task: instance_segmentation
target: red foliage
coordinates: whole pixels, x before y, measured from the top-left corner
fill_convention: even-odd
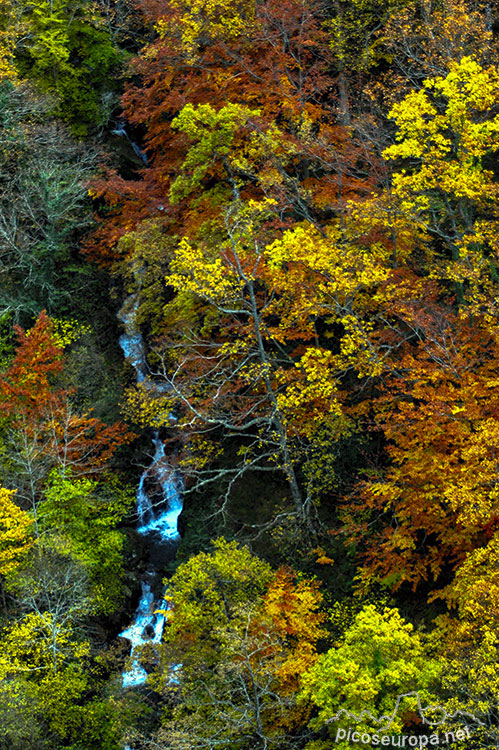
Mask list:
[[[17,326],[16,331],[19,343],[13,362],[0,379],[0,412],[7,418],[9,429],[22,432],[30,441],[37,443],[39,455],[46,455],[53,464],[68,467],[76,474],[94,474],[106,468],[117,448],[132,441],[135,436],[120,422],[107,426],[99,420],[86,414],[82,415],[75,414],[71,406],[71,389],[60,387],[57,382],[57,376],[61,374],[64,366],[63,351],[54,338],[53,324],[44,310],[39,316],[33,328],[27,333]]]
[[[383,432],[388,466],[371,470],[369,479],[359,484],[355,497],[349,499],[344,518],[349,537],[357,544],[362,536],[365,550],[364,579],[386,579],[397,587],[406,582],[415,588],[423,581],[439,581],[444,574],[459,565],[469,551],[482,544],[499,528],[496,447],[499,434],[499,392],[497,376],[499,345],[497,333],[488,321],[464,313],[458,314],[429,296],[423,309],[419,302],[397,303],[402,338],[404,324],[406,341],[396,348],[391,363],[392,373],[385,378],[381,396],[370,402],[375,414],[373,427]]]
[[[133,64],[133,72],[140,77],[140,84],[128,86],[123,98],[124,114],[129,122],[146,129],[145,146],[151,165],[141,172],[142,181],[127,181],[110,172],[94,185],[94,192],[105,199],[112,210],[87,247],[87,253],[101,264],[110,265],[116,257],[116,243],[120,236],[134,228],[145,218],[169,219],[172,233],[190,234],[204,218],[210,218],[220,210],[208,202],[197,203],[194,211],[188,198],[176,207],[169,203],[169,190],[183,163],[188,145],[185,135],[170,128],[171,121],[188,102],[195,105],[208,103],[218,109],[228,102],[259,109],[259,127],[275,123],[283,134],[283,138],[294,150],[293,159],[285,165],[275,166],[283,178],[269,190],[285,212],[301,201],[307,203],[307,211],[320,223],[322,214],[339,208],[349,198],[370,192],[372,188],[361,165],[365,156],[354,143],[347,128],[339,123],[334,78],[332,74],[334,58],[324,26],[324,12],[318,4],[309,2],[267,0],[256,5],[256,22],[248,25],[247,33],[232,39],[206,31],[194,55],[186,53],[178,31],[182,24],[177,4],[157,0],[143,4],[143,10],[151,23],[163,22],[164,35],[148,46]],[[268,195],[269,189],[242,175],[243,195],[259,198],[263,190]]]

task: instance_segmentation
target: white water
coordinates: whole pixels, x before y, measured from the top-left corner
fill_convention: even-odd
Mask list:
[[[145,166],[148,166],[148,161],[147,156],[143,150],[131,139],[126,129],[125,121],[121,119],[118,123],[117,128],[110,132],[115,135],[120,136],[127,138],[135,153],[143,162]]]
[[[148,580],[142,580],[142,593],[133,623],[119,635],[130,640],[132,644],[131,655],[133,659],[135,647],[149,643],[159,643],[161,640],[165,618],[163,614],[155,611],[158,606],[154,599],[154,595]],[[143,684],[147,678],[147,673],[137,660],[133,660],[131,670],[123,673],[123,688],[134,687]],[[162,601],[159,605],[162,609],[167,605]]]
[[[134,368],[136,372],[137,382],[141,382],[145,379],[147,372],[144,343],[140,330],[136,323],[136,315],[139,305],[139,297],[138,294],[127,298],[123,306],[117,315],[124,326],[125,332],[119,337],[119,344],[123,351],[124,355],[127,360]]]
[[[177,527],[178,518],[182,510],[181,485],[166,457],[164,445],[156,431],[152,440],[154,447],[154,453],[151,464],[143,473],[140,479],[137,494],[138,533],[162,543],[175,543],[180,539]],[[119,635],[131,642],[132,667],[122,674],[122,683],[124,688],[131,688],[144,684],[147,678],[147,672],[134,657],[137,648],[147,643],[160,643],[166,616],[157,612],[158,609],[167,610],[169,605],[164,601],[155,601],[150,582],[155,575],[153,570],[146,572],[145,580],[141,582],[142,590],[140,600],[132,624]],[[136,370],[137,382],[142,382],[146,379],[148,371],[143,340],[135,320],[139,302],[139,295],[133,295],[125,301],[118,318],[123,322],[125,331],[120,338],[119,342],[126,358]],[[154,480],[161,490],[159,502],[153,502],[147,490],[148,480]],[[128,746],[123,750],[132,750]]]
[[[157,532],[164,541],[175,540],[179,538],[177,527],[178,518],[182,510],[182,502],[179,484],[166,460],[164,445],[155,432],[153,440],[155,451],[151,467],[144,472],[139,483],[137,498],[137,510],[139,518],[138,532],[144,535]],[[162,495],[167,508],[158,514],[149,497],[144,488],[145,479],[151,470],[155,472],[156,478],[162,490]]]

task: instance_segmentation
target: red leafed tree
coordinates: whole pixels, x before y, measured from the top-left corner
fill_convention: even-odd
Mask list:
[[[239,7],[232,2],[220,10],[225,23],[195,3],[157,1],[142,3],[146,17],[159,30],[159,38],[147,47],[133,65],[133,72],[140,77],[140,85],[128,85],[123,100],[125,118],[136,126],[146,129],[145,146],[150,162],[137,181],[124,180],[112,172],[93,186],[94,195],[103,196],[113,210],[89,243],[87,252],[102,263],[112,263],[116,256],[115,244],[119,238],[146,218],[159,219],[167,217],[171,231],[192,235],[192,228],[198,228],[204,219],[212,219],[224,210],[223,181],[216,201],[198,192],[194,210],[191,197],[173,206],[169,199],[171,185],[185,159],[190,139],[170,126],[171,122],[186,105],[209,104],[218,110],[227,103],[242,105],[258,110],[259,117],[246,124],[248,131],[277,127],[285,160],[271,149],[268,160],[251,173],[243,165],[236,176],[241,186],[241,198],[267,196],[277,200],[282,215],[321,224],[323,217],[344,204],[348,198],[369,192],[372,187],[362,168],[363,155],[346,128],[339,121],[334,76],[334,60],[325,26],[324,10],[319,3],[291,0],[281,4],[273,0]]]
[[[61,386],[57,381],[63,370],[64,360],[62,347],[58,345],[50,318],[43,311],[30,331],[26,332],[17,327],[18,347],[11,365],[0,378],[0,410],[5,462],[4,471],[19,489],[19,496],[34,502],[51,468],[56,466],[62,471],[70,470],[75,475],[94,475],[106,469],[110,460],[118,447],[131,441],[135,436],[121,423],[107,425],[88,414],[78,415],[71,405],[71,390]]]
[[[55,395],[53,385],[54,376],[63,370],[63,349],[56,343],[53,333],[53,325],[44,310],[38,317],[36,324],[29,333],[24,332],[19,326],[15,328],[18,340],[18,347],[13,361],[0,382],[0,389],[1,399],[0,408],[10,416],[21,411],[32,414],[45,410],[47,402],[53,401]]]
[[[346,526],[357,544],[362,534],[365,553],[364,580],[383,580],[397,587],[406,582],[415,589],[421,582],[443,583],[450,572],[462,562],[468,552],[487,543],[499,526],[499,496],[497,490],[497,445],[499,434],[499,381],[497,375],[499,340],[496,328],[490,321],[463,310],[457,313],[429,296],[424,309],[414,300],[408,305],[397,302],[401,334],[405,332],[406,343],[401,345],[401,355],[391,360],[392,373],[385,380],[382,394],[374,401],[375,425],[384,434],[387,467],[373,469],[368,480],[359,485],[356,498],[350,498],[345,513]]]

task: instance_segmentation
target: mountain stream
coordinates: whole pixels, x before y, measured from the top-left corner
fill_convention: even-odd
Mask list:
[[[178,519],[182,509],[181,482],[168,462],[163,443],[159,436],[158,431],[154,431],[152,441],[154,452],[151,462],[141,475],[138,487],[136,508],[138,517],[137,532],[144,537],[149,548],[162,550],[171,556],[175,554],[180,538],[177,528]],[[156,611],[168,609],[166,601],[155,600],[153,586],[158,574],[152,562],[141,582],[142,591],[132,624],[119,635],[129,640],[131,644],[132,666],[128,671],[124,671],[122,677],[124,689],[143,685],[147,678],[147,672],[133,656],[137,647],[146,643],[160,643],[166,617]],[[128,362],[134,367],[138,384],[147,378],[147,366],[144,343],[139,328],[136,323],[136,314],[138,306],[138,295],[132,295],[126,299],[119,313],[119,318],[123,324],[124,332],[120,337],[119,343]],[[123,750],[132,750],[128,746]]]

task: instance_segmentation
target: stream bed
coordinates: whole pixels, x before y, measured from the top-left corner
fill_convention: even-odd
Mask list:
[[[180,538],[177,527],[178,519],[183,509],[181,481],[169,462],[158,431],[154,431],[151,438],[154,451],[151,462],[141,475],[136,496],[137,532],[143,536],[150,551],[151,563],[141,582],[141,595],[132,623],[119,635],[131,642],[132,667],[122,673],[123,688],[127,689],[143,685],[147,678],[147,672],[133,656],[137,647],[147,643],[160,643],[166,617],[157,610],[167,611],[168,606],[164,599],[156,599],[153,592],[159,574],[154,565],[154,559],[158,557],[158,549],[170,558],[174,557]],[[120,337],[119,342],[126,359],[135,368],[137,382],[143,382],[147,376],[147,366],[144,343],[135,319],[138,306],[138,295],[131,295],[125,302],[119,313],[119,319],[123,324],[124,332]],[[132,750],[127,745],[123,750]]]

